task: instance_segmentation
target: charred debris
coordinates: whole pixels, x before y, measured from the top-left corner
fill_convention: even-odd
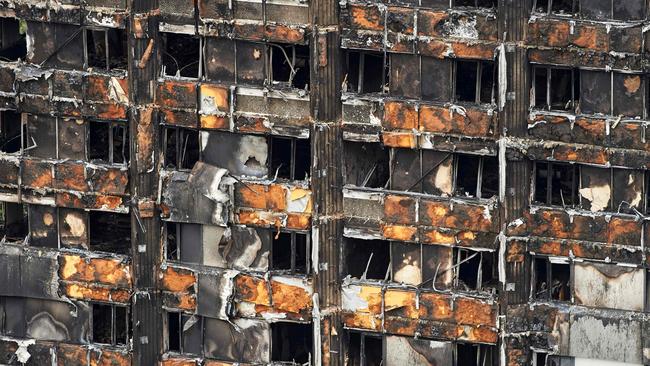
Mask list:
[[[314,0],[114,0],[60,1],[0,0],[0,365],[95,365],[223,366],[236,364],[536,366],[650,364],[650,285],[648,251],[650,199],[648,37],[647,0],[401,0],[381,2]]]

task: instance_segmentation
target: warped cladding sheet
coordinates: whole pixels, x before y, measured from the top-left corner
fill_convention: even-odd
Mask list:
[[[268,151],[267,140],[265,136],[242,135],[225,132],[207,132],[201,131],[203,161],[208,164],[223,168],[228,170],[230,174],[237,176],[257,177],[261,178],[267,176],[267,165]]]
[[[178,222],[188,222],[226,226],[229,214],[228,204],[232,201],[228,187],[235,182],[227,177],[227,170],[201,162],[197,162],[190,173],[177,171],[173,171],[169,176],[163,191],[163,201],[170,209],[169,221]]]
[[[232,323],[222,320],[209,318],[205,318],[204,329],[204,352],[207,357],[224,360],[237,362],[256,363],[265,363],[270,362],[270,327],[268,322],[264,321],[249,319],[234,319]]]
[[[386,366],[421,365],[430,365],[434,366],[441,365],[452,365],[454,352],[453,343],[449,342],[442,342],[394,336],[386,336]]]
[[[644,308],[644,295],[646,270],[619,266],[610,264],[590,263],[574,263],[574,295],[577,303],[592,307],[618,309],[643,312]]]

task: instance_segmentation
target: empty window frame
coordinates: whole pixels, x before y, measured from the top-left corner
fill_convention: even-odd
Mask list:
[[[458,7],[470,7],[491,8],[496,8],[499,1],[495,0],[453,0],[453,6]]]
[[[460,290],[481,290],[488,284],[492,284],[496,278],[494,273],[495,267],[495,256],[494,252],[482,251],[477,251],[461,248],[454,248],[453,254],[454,258],[453,273],[453,287]]]
[[[128,164],[129,158],[130,148],[129,150],[128,126],[126,122],[112,121],[88,121],[88,144],[87,148],[89,161],[98,161],[111,164]]]
[[[567,208],[577,208],[588,209],[592,211],[610,211],[620,213],[635,213],[644,209],[648,210],[648,199],[647,188],[649,183],[647,174],[639,170],[611,168],[601,168],[575,164],[547,162],[536,162],[534,166],[534,173],[532,203]]]
[[[17,153],[21,151],[22,121],[21,114],[15,111],[6,110],[4,111],[0,111],[0,152],[9,153]]]
[[[121,214],[109,212],[95,211],[89,211],[89,249],[93,251],[103,251],[118,254],[129,254],[131,247],[131,216],[128,214]]]
[[[186,354],[201,354],[203,343],[203,317],[199,317],[194,315],[188,315],[178,312],[167,312],[165,322],[165,349],[170,352]]]
[[[308,233],[292,232],[279,232],[273,236],[272,249],[271,270],[291,274],[308,274],[309,270],[309,261],[311,252],[310,243],[310,238]]]
[[[127,69],[127,40],[126,33],[123,29],[109,28],[87,28],[84,33],[85,54],[85,68],[93,68],[109,70],[112,69]]]
[[[4,202],[0,202],[0,242],[4,241],[9,242],[22,242],[28,234],[28,213],[27,206],[19,203]]]
[[[497,70],[493,61],[481,61],[457,60],[455,63],[455,81],[454,85],[455,93],[455,101],[459,102],[480,103],[494,103],[495,99],[495,84]]]
[[[267,48],[268,58],[268,68],[269,72],[268,79],[273,85],[288,88],[307,89],[309,84],[310,71],[309,66],[309,46],[302,45],[280,44],[269,43]]]
[[[482,344],[456,343],[455,361],[453,365],[460,366],[494,366],[498,364],[497,358],[498,354],[496,350],[495,346]]]
[[[176,127],[164,126],[163,129],[163,139],[162,139],[164,155],[164,165],[166,168],[182,170],[185,169],[191,169],[198,160],[200,155],[199,150],[199,134],[197,130]]]
[[[25,28],[18,19],[0,17],[0,61],[16,61],[19,59],[25,59],[27,53],[25,32]]]
[[[533,10],[538,13],[544,13],[551,14],[549,13],[564,14],[574,14],[578,12],[580,4],[579,0],[534,0]]]
[[[311,148],[309,139],[302,139],[273,136],[269,136],[269,144],[270,148],[268,161],[270,162],[269,170],[269,174],[276,178],[282,178],[292,180],[304,180],[309,177],[311,162]]]
[[[567,260],[563,258],[533,257],[532,266],[532,284],[531,289],[532,291],[531,298],[539,300],[551,300],[568,302],[572,299],[571,278],[571,267]]]
[[[348,50],[345,57],[346,67],[347,73],[344,80],[345,91],[362,94],[363,93],[382,93],[386,91],[385,85],[388,85],[389,77],[389,71],[387,66],[387,60],[388,54],[377,52],[356,51]]]
[[[389,159],[390,149],[379,143],[364,143],[360,142],[344,141],[343,143],[344,153],[342,157],[344,161],[344,171],[345,183],[359,187],[380,188],[387,188],[389,180]]]
[[[353,332],[349,332],[348,335],[349,340],[347,343],[347,355],[348,365],[353,366],[380,366],[385,364],[384,357],[384,342],[382,336],[365,333]]]
[[[129,336],[129,311],[128,307],[109,304],[97,303],[92,303],[91,327],[92,331],[90,337],[91,342],[116,346],[122,346],[127,345]]]
[[[425,150],[393,149],[391,160],[391,189],[437,195],[451,195],[489,199],[497,194],[499,183],[497,157],[447,153]]]
[[[284,322],[276,322],[271,324],[271,361],[290,362],[301,365],[308,364],[312,358],[313,340],[313,332],[311,324],[307,324]]]
[[[533,91],[534,97],[532,100],[534,107],[540,109],[566,111],[576,111],[580,97],[580,72],[576,69],[560,68],[544,66],[533,66]]]
[[[365,280],[384,280],[388,279],[391,271],[390,265],[391,249],[390,242],[383,240],[367,240],[352,238],[345,238],[345,243],[344,247],[345,255],[344,260],[345,262],[346,274],[358,279]]]
[[[162,46],[162,74],[168,76],[177,77],[200,78],[202,69],[201,52],[203,39],[189,35],[173,33],[161,33]]]
[[[578,195],[579,185],[579,166],[572,164],[567,164],[547,162],[535,162],[535,179],[534,202],[553,206],[570,207],[576,207],[579,203]]]

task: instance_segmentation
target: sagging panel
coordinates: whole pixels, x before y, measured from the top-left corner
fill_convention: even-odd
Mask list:
[[[264,177],[268,174],[267,166],[268,162],[268,149],[267,140],[264,136],[242,135],[225,132],[213,132],[201,131],[202,145],[202,160],[206,163],[226,169],[235,176]]]
[[[42,64],[47,67],[61,68],[66,69],[83,69],[84,57],[83,52],[84,48],[82,32],[84,28],[78,26],[58,23],[33,22],[27,21],[27,37],[32,39],[31,48],[27,50],[27,57],[29,62],[37,64]]]
[[[644,311],[644,295],[645,287],[644,283],[646,274],[644,270],[607,264],[595,263],[576,263],[574,265],[574,295],[576,303],[593,307],[638,311]]]
[[[259,363],[266,363],[270,362],[270,329],[269,322],[249,319],[234,319],[232,324],[226,321],[209,318],[204,318],[204,338],[203,349],[205,357],[234,362]],[[235,325],[238,329],[234,329]]]
[[[65,302],[27,298],[9,297],[1,297],[0,301],[4,301],[5,322],[5,334],[10,336],[32,338],[39,340],[58,341],[84,344],[88,342],[88,329],[90,322],[89,308],[83,303],[70,304]]]

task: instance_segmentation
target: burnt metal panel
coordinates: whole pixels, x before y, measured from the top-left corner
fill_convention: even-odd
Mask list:
[[[443,102],[447,102],[451,100],[452,80],[452,60],[448,59],[441,59],[423,56],[421,59],[421,72],[426,81],[421,84],[422,99]]]
[[[232,175],[239,176],[262,177],[267,176],[268,148],[265,136],[244,135],[214,131],[212,132],[201,132],[202,146],[202,159],[205,163],[227,169]]]
[[[57,211],[55,207],[40,205],[29,205],[29,218],[30,242],[30,246],[58,248]]]
[[[214,358],[233,362],[256,363],[266,363],[270,362],[270,327],[268,322],[249,319],[235,319],[232,325],[228,322],[221,320],[209,318],[205,318],[204,323],[204,340],[203,349],[206,357]],[[235,330],[235,326],[239,328]]]
[[[237,83],[260,85],[264,83],[266,76],[266,46],[261,43],[256,43],[240,41],[236,41],[236,53],[237,75]]]
[[[235,40],[212,37],[207,37],[205,43],[206,79],[220,83],[233,83],[235,80]],[[237,2],[239,5],[241,2]]]
[[[420,71],[420,61],[418,55],[396,54],[391,54],[390,59],[390,95],[403,96],[409,98],[420,98],[420,82],[421,78]]]
[[[580,88],[580,107],[583,113],[591,114],[594,113],[611,114],[611,91],[610,87],[611,83],[611,73],[607,72],[580,70],[580,79],[581,83]]]

